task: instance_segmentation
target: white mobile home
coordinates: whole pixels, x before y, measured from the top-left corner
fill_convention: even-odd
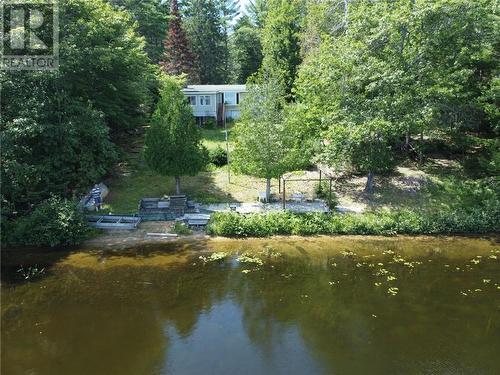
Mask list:
[[[246,92],[246,85],[189,85],[182,89],[192,108],[194,116],[201,122],[207,118],[214,118],[218,124],[222,124],[224,119],[238,119],[240,116],[240,104]]]

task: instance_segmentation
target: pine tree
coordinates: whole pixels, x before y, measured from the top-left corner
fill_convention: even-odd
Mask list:
[[[227,82],[230,75],[230,56],[229,37],[231,29],[231,24],[234,19],[239,15],[239,4],[238,0],[218,0],[218,5],[221,19],[221,23],[223,32],[223,50],[222,48],[223,56],[222,55],[224,70],[223,74],[227,84]]]
[[[300,2],[297,0],[290,1],[286,0],[273,0],[269,2],[269,8],[261,38],[262,43],[263,57],[262,69],[266,73],[281,80],[284,85],[288,102],[291,98],[291,93],[298,66],[300,63]]]
[[[219,84],[226,83],[227,79],[225,65],[225,61],[227,54],[225,51],[224,33],[219,4],[214,0],[192,0],[185,3],[186,23],[186,31],[192,46],[192,50],[199,58],[197,62],[197,71],[198,69],[201,84]]]
[[[179,12],[177,0],[171,0],[171,18],[166,40],[164,42],[164,60],[161,64],[166,74],[175,75],[187,74],[188,78],[188,81],[193,83],[199,81],[199,74],[197,70],[197,56],[192,52],[189,41],[183,29],[181,17]]]
[[[243,15],[238,21],[234,27],[234,32],[231,36],[231,45],[230,49],[231,55],[231,60],[233,65],[231,71],[233,81],[237,83],[245,83],[249,77],[259,70],[262,60],[262,51],[258,29],[252,24],[250,19],[247,15]]]
[[[167,76],[164,80],[161,97],[156,110],[151,119],[150,127],[146,133],[144,154],[147,165],[154,171],[163,175],[175,177],[176,185],[176,193],[180,195],[180,176],[187,175],[195,175],[204,168],[208,159],[207,150],[201,143],[201,134],[195,123],[191,108],[181,90],[184,83],[182,79]]]

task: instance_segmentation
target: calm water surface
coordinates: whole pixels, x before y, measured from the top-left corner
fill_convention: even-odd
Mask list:
[[[5,252],[2,256],[1,336],[2,342],[2,374],[290,374],[500,374],[500,247],[497,239],[433,238],[321,238],[265,240],[208,240],[147,246],[118,250],[87,249],[69,252]]]

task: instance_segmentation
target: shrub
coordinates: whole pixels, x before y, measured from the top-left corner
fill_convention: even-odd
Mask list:
[[[184,223],[179,221],[176,221],[173,228],[173,232],[179,235],[187,235],[192,234],[192,230]]]
[[[207,228],[208,234],[223,236],[250,237],[248,236],[261,237],[276,235],[354,234],[359,235],[428,234],[473,234],[498,232],[500,225],[500,204],[496,201],[487,207],[466,210],[431,212],[406,210],[369,212],[361,214],[317,213],[306,213],[274,212],[262,214],[254,214],[242,215],[232,212],[222,212],[214,214]]]
[[[210,163],[218,167],[221,167],[227,165],[227,152],[221,146],[217,146],[216,148],[209,151],[209,157]]]
[[[12,233],[6,240],[8,244],[16,246],[26,246],[53,247],[61,245],[73,245],[78,244],[88,237],[90,229],[85,221],[82,213],[77,207],[77,203],[58,197],[51,197],[38,205],[30,215],[23,217],[12,223]]]
[[[333,189],[330,196],[329,186],[329,182],[325,181],[323,181],[320,183],[318,182],[315,188],[315,192],[316,196],[320,199],[323,199],[331,210],[335,209],[339,202],[337,197]]]
[[[205,129],[215,129],[217,125],[215,119],[211,117],[209,118],[205,118],[203,122],[203,126],[201,126]]]

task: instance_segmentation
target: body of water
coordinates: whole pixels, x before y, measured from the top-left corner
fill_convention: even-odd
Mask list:
[[[7,251],[2,254],[2,358],[2,374],[121,374],[500,374],[500,247],[497,239],[402,237],[397,238],[319,237],[315,238],[282,238],[263,240],[202,240],[151,245],[119,250],[86,249],[75,251]]]

